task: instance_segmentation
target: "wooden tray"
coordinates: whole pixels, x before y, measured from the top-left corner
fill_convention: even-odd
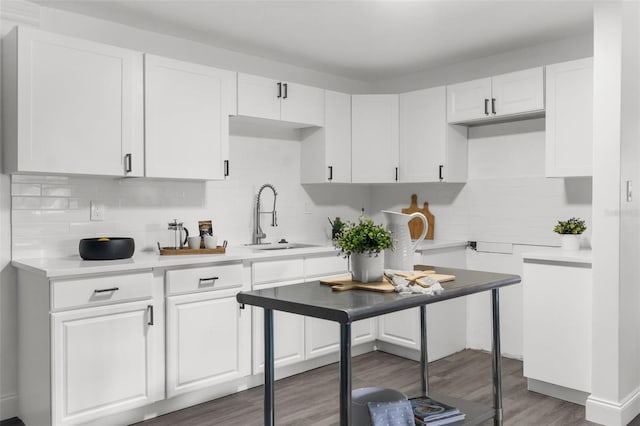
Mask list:
[[[226,251],[225,247],[221,246],[217,246],[216,248],[212,249],[203,248],[199,249],[182,248],[180,249],[169,248],[167,247],[160,248],[160,255],[186,255],[209,254],[224,254]]]

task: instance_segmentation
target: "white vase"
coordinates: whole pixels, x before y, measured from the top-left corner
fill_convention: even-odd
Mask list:
[[[353,254],[350,256],[351,264],[352,279],[363,283],[370,282],[377,282],[382,281],[384,269],[384,252],[382,252],[377,255],[359,254]]]
[[[561,234],[561,249],[568,251],[576,251],[580,249],[580,234]]]

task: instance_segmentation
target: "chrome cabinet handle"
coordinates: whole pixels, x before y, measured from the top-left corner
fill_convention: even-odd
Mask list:
[[[489,99],[485,98],[484,101],[484,111],[485,115],[489,115],[488,109],[488,105]]]
[[[98,293],[113,292],[117,291],[120,289],[117,287],[111,287],[113,288],[100,289],[96,289],[95,288],[94,293]]]
[[[283,99],[287,99],[288,95],[288,84],[286,83],[283,84],[284,90],[284,92]]]
[[[278,89],[278,93],[277,98],[281,98],[282,96],[282,83],[280,82],[277,83]]]
[[[224,160],[224,175],[225,177],[229,176],[229,160]]]
[[[496,115],[496,109],[495,105],[496,103],[496,99],[494,98],[491,99],[492,110],[492,114]]]
[[[333,166],[328,166],[329,171],[329,175],[328,179],[330,182],[333,178]]]
[[[439,180],[442,181],[443,179],[443,165],[439,165]]]
[[[204,278],[200,278],[199,281],[199,285],[209,283],[213,283],[220,278],[217,276],[213,276],[215,277]]]

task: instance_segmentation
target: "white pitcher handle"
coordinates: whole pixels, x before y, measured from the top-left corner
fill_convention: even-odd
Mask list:
[[[409,215],[412,219],[417,217],[421,219],[424,225],[423,227],[423,231],[420,236],[412,247],[411,251],[414,252],[416,248],[425,237],[428,231],[428,223],[426,218],[424,214],[419,212],[415,212]]]

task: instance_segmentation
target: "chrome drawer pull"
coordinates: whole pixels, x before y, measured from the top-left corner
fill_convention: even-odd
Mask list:
[[[154,324],[154,307],[153,305],[149,305],[148,304],[147,309],[149,313],[149,320],[147,324],[153,326]]]
[[[216,276],[213,277],[205,278],[200,278],[199,280],[199,284],[212,283],[212,284],[217,280],[220,278]]]
[[[113,288],[101,289],[96,289],[95,288],[94,293],[98,293],[113,292],[117,291],[120,289],[117,287],[111,287]]]

